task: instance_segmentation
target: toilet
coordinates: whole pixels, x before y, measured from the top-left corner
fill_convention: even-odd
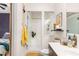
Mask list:
[[[49,52],[49,49],[43,49],[39,51],[42,52],[40,53],[44,56],[48,56]]]

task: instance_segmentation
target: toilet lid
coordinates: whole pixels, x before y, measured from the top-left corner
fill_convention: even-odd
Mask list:
[[[47,54],[49,53],[49,50],[48,49],[44,49],[39,52],[41,52]]]

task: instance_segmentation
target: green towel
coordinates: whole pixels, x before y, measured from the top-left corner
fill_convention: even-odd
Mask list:
[[[4,46],[6,51],[9,51],[9,44],[4,42],[5,43],[0,43],[0,45],[3,45]]]

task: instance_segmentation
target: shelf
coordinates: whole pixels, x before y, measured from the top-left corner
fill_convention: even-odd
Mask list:
[[[65,30],[60,29],[56,29],[54,30],[50,30],[53,31],[58,31],[63,32]]]

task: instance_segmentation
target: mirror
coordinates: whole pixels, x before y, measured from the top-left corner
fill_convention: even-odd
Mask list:
[[[56,15],[56,21],[55,19],[53,26],[54,24],[54,31],[63,31],[61,27],[62,27],[62,13],[61,12]]]
[[[0,56],[10,56],[11,54],[11,4],[7,3],[0,3]]]
[[[56,19],[54,23],[54,30],[59,29],[61,29],[62,25],[62,13],[61,12],[56,15]]]
[[[73,34],[79,34],[79,13],[77,12],[67,12],[67,35],[68,33]]]

